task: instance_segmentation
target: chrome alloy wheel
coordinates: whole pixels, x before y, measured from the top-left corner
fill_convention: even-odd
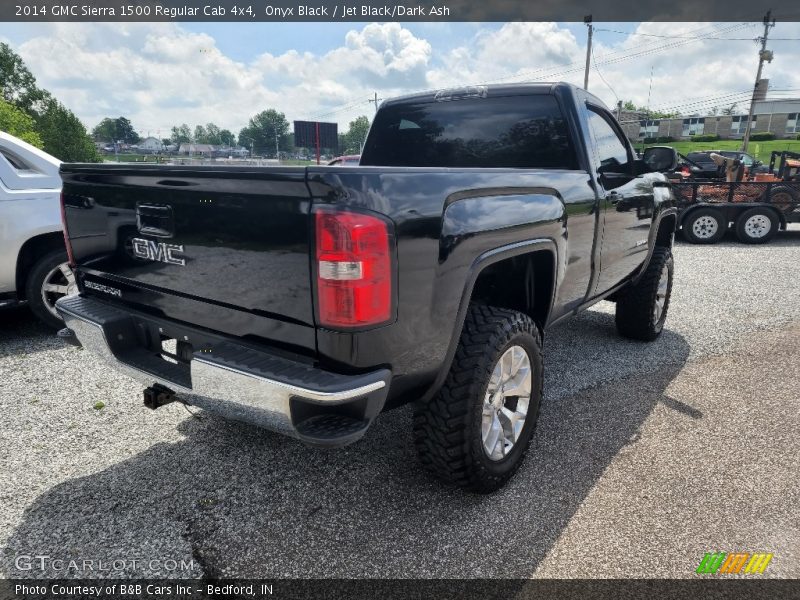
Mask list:
[[[696,219],[692,224],[692,230],[695,236],[700,239],[707,239],[711,238],[716,234],[719,227],[717,220],[712,217],[704,215]]]
[[[664,264],[660,276],[656,293],[656,297],[653,309],[653,319],[655,324],[658,325],[663,315],[667,299],[668,286],[669,282],[669,271],[668,264]]]
[[[77,293],[77,288],[75,276],[68,263],[64,262],[55,267],[47,273],[44,279],[41,291],[41,296],[45,307],[53,316],[60,320],[61,318],[55,307],[55,303],[59,298]]]
[[[509,454],[520,437],[524,426],[531,397],[532,375],[531,362],[527,352],[520,346],[514,345],[505,351],[495,366],[487,388],[483,404],[481,433],[484,450],[489,459],[496,461],[502,460]]]
[[[772,226],[771,221],[766,215],[760,214],[756,214],[747,219],[744,225],[744,231],[750,238],[759,239],[769,234]]]

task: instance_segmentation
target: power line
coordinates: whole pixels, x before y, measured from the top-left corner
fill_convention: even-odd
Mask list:
[[[598,67],[653,54],[668,49],[676,48],[706,38],[697,36],[689,38],[685,41],[677,41],[672,43],[662,44],[657,42],[651,43],[638,44],[628,48],[613,50],[605,54],[598,59],[593,52],[592,57],[595,68],[602,77]],[[532,80],[554,79],[569,74],[579,72],[584,66],[579,59],[570,63],[524,71],[501,78],[471,83],[471,85],[482,85],[520,79]],[[698,33],[710,29],[716,33],[729,33],[752,25],[749,23],[735,23],[722,25],[704,25],[698,28],[689,30],[683,33]],[[311,119],[339,114],[356,106],[374,100],[363,100],[342,106],[324,114],[317,115]],[[417,92],[435,91],[440,88],[417,89]]]
[[[632,36],[642,36],[659,38],[676,39],[707,40],[736,41],[758,41],[760,37],[744,38],[714,37],[712,36],[691,36],[669,35],[665,35],[623,31],[599,28],[595,28],[595,31],[614,33]],[[800,41],[800,38],[771,38],[771,41]]]
[[[612,64],[635,58],[650,55],[668,49],[680,47],[700,40],[700,38],[679,42],[669,43],[660,45],[656,44],[646,44],[623,50],[612,51],[599,58],[598,65],[604,65]],[[582,67],[578,67],[559,71],[554,71],[560,67],[541,68],[531,71],[526,71],[505,77],[481,82],[479,84],[497,83],[522,78],[532,80],[550,79],[580,71]],[[741,24],[733,24],[717,31],[721,32],[728,32],[750,25],[746,23]],[[562,66],[569,67],[580,64],[579,60]],[[541,71],[547,71],[544,75],[533,77],[529,76]],[[631,50],[635,50],[640,47],[645,49],[637,52],[630,53]],[[698,31],[707,27],[702,27]]]
[[[618,104],[619,102],[619,98],[614,90],[606,80],[599,69],[593,52],[591,54],[592,59],[595,69],[603,82],[613,94]],[[587,80],[588,78],[588,72],[587,74]]]

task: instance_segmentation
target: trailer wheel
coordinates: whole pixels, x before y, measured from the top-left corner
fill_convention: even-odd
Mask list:
[[[737,218],[735,226],[737,237],[742,243],[757,244],[762,244],[767,242],[773,238],[779,229],[779,221],[775,212],[769,208],[755,207],[745,211]]]
[[[691,212],[688,216],[683,219],[682,226],[682,230],[683,236],[688,242],[696,244],[713,244],[719,241],[724,235],[727,229],[727,222],[722,212],[713,208],[702,208]]]

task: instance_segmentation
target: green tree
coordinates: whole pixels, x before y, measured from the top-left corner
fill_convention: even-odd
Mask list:
[[[1,98],[0,99],[0,130],[8,133],[22,140],[39,148],[43,148],[43,143],[41,138],[35,130],[35,120],[29,115],[22,110]]]
[[[18,55],[5,43],[0,43],[0,92],[5,100],[32,115],[49,96],[48,92],[39,88],[36,83],[36,79]]]
[[[216,124],[212,123],[207,123],[205,128],[207,143],[215,145],[221,145],[220,134],[221,130]]]
[[[236,137],[231,131],[226,129],[221,129],[218,134],[219,144],[227,146],[234,146],[236,141]]]
[[[247,126],[239,132],[239,144],[248,148],[252,145],[256,154],[274,154],[277,134],[279,149],[289,150],[289,123],[284,114],[272,109],[268,109],[257,114],[250,119]]]
[[[114,119],[110,118],[104,118],[100,123],[93,128],[92,133],[93,139],[98,142],[112,142],[116,141],[116,124]]]
[[[344,146],[340,147],[341,152],[347,154],[359,154],[368,132],[370,125],[369,117],[361,115],[349,123],[348,131],[344,135]]]
[[[197,125],[194,130],[193,138],[194,142],[198,144],[206,144],[210,143],[208,140],[208,134],[204,126],[201,125]]]
[[[225,145],[232,146],[235,142],[235,137],[233,133],[226,129],[222,129],[211,121],[204,126],[200,125],[196,126],[194,130],[193,141],[197,143],[217,145]]]
[[[672,118],[681,116],[680,111],[664,111],[652,110],[645,106],[637,106],[630,100],[628,100],[623,102],[623,110],[642,113],[647,115],[649,119],[661,119]]]
[[[50,99],[36,118],[36,128],[42,139],[45,151],[65,162],[96,162],[100,160],[93,142],[89,136],[85,127],[75,114],[55,99]]]
[[[721,114],[724,115],[728,116],[735,115],[737,111],[738,106],[738,102],[735,102],[729,106],[722,109]]]
[[[139,141],[140,137],[133,127],[130,121],[124,117],[119,117],[115,119],[109,118],[105,118],[92,130],[92,136],[95,141],[110,142],[118,142],[120,141],[131,144]]]
[[[179,126],[172,126],[170,140],[172,144],[179,145],[185,143],[191,143],[193,140],[191,130],[187,124],[183,124]]]
[[[125,142],[131,144],[139,142],[141,138],[134,128],[130,120],[124,117],[119,117],[116,119],[117,139]]]
[[[95,147],[84,126],[74,113],[61,104],[47,91],[38,87],[35,79],[22,60],[7,44],[0,43],[0,83],[3,100],[27,114],[34,120],[34,129],[44,150],[62,161],[81,162],[91,162],[99,160]]]

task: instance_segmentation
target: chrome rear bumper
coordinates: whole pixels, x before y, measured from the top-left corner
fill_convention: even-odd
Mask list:
[[[57,309],[84,348],[147,387],[157,383],[174,391],[180,401],[217,413],[224,417],[243,421],[295,437],[313,445],[342,446],[361,438],[382,408],[388,391],[391,372],[384,368],[367,374],[344,375],[318,369],[311,365],[239,344],[234,341],[168,323],[86,297],[72,296],[57,301]],[[169,362],[141,342],[143,331],[154,327],[159,331],[180,330],[181,339],[204,338],[203,350],[193,352],[187,364]]]

